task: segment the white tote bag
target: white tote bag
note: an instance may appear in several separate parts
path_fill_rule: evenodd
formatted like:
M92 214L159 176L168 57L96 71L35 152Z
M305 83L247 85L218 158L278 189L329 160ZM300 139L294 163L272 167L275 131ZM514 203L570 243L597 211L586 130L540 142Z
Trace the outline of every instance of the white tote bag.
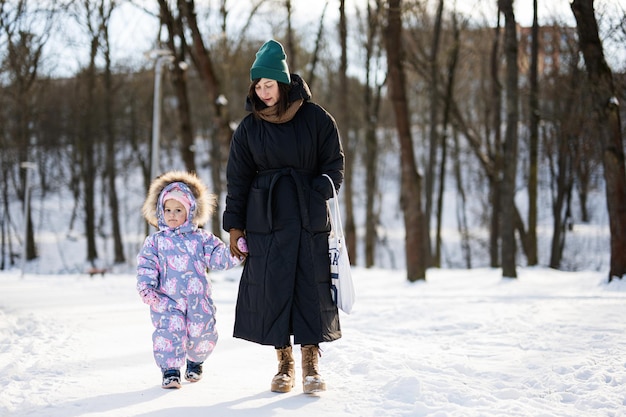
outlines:
M338 198L333 181L327 174L323 174L330 181L333 192L333 195L330 213L331 230L329 236L329 252L331 279L331 294L338 308L348 314L351 312L355 299L355 292L351 272L349 258L345 241L339 206Z

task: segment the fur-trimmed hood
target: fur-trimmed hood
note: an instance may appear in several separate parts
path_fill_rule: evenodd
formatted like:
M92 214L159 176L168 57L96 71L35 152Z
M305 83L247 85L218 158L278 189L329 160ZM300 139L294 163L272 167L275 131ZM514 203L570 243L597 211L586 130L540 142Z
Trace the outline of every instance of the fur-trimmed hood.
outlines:
M144 203L142 209L142 214L149 224L160 229L168 228L164 220L164 214L162 197L165 191L169 191L174 188L178 188L182 191L187 194L191 204L187 219L190 224L197 226L202 226L208 221L214 210L216 205L216 196L210 193L204 184L196 174L184 171L170 171L161 175L153 180L150 186Z

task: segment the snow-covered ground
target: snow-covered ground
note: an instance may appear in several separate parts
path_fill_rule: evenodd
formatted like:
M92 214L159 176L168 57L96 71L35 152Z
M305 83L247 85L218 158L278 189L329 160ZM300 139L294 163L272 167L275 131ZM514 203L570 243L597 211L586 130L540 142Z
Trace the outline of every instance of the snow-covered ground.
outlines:
M221 338L212 356L206 361L204 380L173 391L160 389L161 375L153 360L149 312L135 291L135 257L147 231L139 211L145 195L141 174L130 169L120 181L120 211L126 263L114 265L111 236L105 223L97 230L98 265L112 270L104 276L88 277L81 214L71 223L73 199L64 188L43 197L35 187L32 204L38 258L25 265L22 277L20 265L9 265L9 271L0 271L0 417L197 417L355 416L505 417L626 417L626 280L608 284L609 235L603 189L593 191L588 202L592 220L582 224L574 197L572 227L568 233L561 267L569 272L518 266L518 280L502 279L500 269L490 269L482 214L485 210L480 183L468 179L466 192L473 197L465 209L470 220L472 269L456 269L465 265L456 223L457 211L455 191L448 191L444 208L442 269L429 269L426 282L407 283L404 268L404 229L398 198L398 171L392 151L380 177L382 211L375 269L353 268L357 302L352 315L341 314L343 339L322 345L321 371L329 390L316 396L303 395L300 384L289 394L270 393L270 382L277 369L275 349L232 338L234 310L241 269L211 273ZM544 188L539 209L539 265L547 265L550 257L551 213L549 189ZM358 262L363 263L364 181L355 182L355 202L358 231ZM20 249L19 231L24 229L15 215L10 250ZM96 193L103 221L109 218L101 193ZM12 212L21 213L20 199L12 198ZM520 211L525 212L524 193L518 193ZM526 262L520 252L518 262Z
M300 383L290 394L270 393L270 379L277 370L274 349L231 338L240 269L212 274L221 340L205 366L205 379L195 384L184 383L182 390L160 389L160 372L152 360L149 311L136 294L133 274L109 274L104 276L20 274L16 272L0 272L0 416L92 417L171 416L288 416L487 416L626 416L626 281L606 282L605 272L561 272L543 268L520 268L517 280L502 279L500 270L484 268L469 270L428 270L427 282L407 283L403 271L354 269L358 300L352 315L340 314L344 338L322 346L321 370L329 390L316 396L303 395Z

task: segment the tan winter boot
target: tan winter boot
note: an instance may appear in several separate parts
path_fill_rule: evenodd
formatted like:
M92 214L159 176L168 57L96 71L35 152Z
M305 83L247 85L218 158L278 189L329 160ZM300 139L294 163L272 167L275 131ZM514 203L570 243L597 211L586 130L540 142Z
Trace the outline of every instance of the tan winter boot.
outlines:
M301 347L302 355L303 388L304 394L309 394L326 390L326 383L319 374L318 363L319 347L315 345L304 345Z
M278 367L278 371L272 380L271 387L271 392L288 393L295 384L295 364L292 352L292 346L288 346L280 349L276 349L277 357L279 362Z

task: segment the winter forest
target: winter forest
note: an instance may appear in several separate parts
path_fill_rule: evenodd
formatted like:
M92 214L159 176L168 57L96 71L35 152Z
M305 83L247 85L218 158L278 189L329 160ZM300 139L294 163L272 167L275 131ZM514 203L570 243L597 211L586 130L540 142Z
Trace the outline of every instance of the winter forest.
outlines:
M133 271L137 250L148 231L139 211L150 180L165 169L195 170L220 199L210 228L220 235L225 187L225 167L231 134L242 117L254 52L270 37L285 45L290 69L308 82L315 100L336 118L342 137L347 166L340 196L351 262L360 266L405 269L408 281L424 280L427 268L499 267L505 277L516 278L516 267L541 265L563 270L592 269L606 271L608 280L626 275L626 178L623 141L626 92L626 2L613 0L527 1L519 7L514 0L476 0L469 2L437 0L236 0L43 0L0 0L0 270L25 267L42 274L108 270ZM577 252L566 251L568 239L589 224L602 231L603 244L587 250L601 252L606 261L593 265L577 263ZM126 26L140 27L141 37L118 39ZM522 6L529 21L518 20Z

